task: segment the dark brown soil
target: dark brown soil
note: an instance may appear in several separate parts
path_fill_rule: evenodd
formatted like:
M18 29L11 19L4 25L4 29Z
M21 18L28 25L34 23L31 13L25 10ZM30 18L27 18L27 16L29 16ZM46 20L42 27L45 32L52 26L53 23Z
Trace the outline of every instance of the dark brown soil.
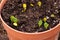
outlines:
M40 0L42 2L42 5L40 7L39 6L37 6L37 3L39 0L8 0L3 9L2 9L2 17L3 19L8 25L17 30L19 30L19 31L23 31L23 32L42 32L42 31L45 31L48 30L54 27L54 26L56 26L59 22L60 21L60 0ZM42 23L42 26L40 27L38 26L38 22L40 19L43 19L45 17L49 18L46 22L49 24L49 27L47 29L45 28L44 27ZM10 20L10 16L12 16L12 15L15 16L16 18L18 18L19 21L18 21L18 26L17 27L12 24L13 22L11 22L11 20ZM26 3L27 4L27 8L25 12L22 12L23 8L22 5L23 3ZM35 5L32 7L30 6L30 3L33 3ZM51 16L51 14L54 14L56 17L50 17ZM44 22L43 23L44 23Z
M0 21L0 40L9 40L7 36L7 33L3 27L2 24L1 19Z

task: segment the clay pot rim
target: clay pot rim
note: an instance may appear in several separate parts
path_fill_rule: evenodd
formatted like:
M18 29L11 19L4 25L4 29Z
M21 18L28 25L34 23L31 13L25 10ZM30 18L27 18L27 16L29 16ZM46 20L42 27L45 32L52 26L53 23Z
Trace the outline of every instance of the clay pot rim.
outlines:
M60 23L58 24L53 28L52 28L49 30L41 32L30 33L26 32L19 31L14 29L5 23L1 16L1 15L0 13L0 18L2 22L6 25L7 25L8 28L16 32L24 34L35 34L33 35L37 34L41 34L46 33L53 30L59 26L60 24ZM2 3L2 2L1 1L1 3Z
M52 28L49 30L41 32L30 33L26 32L19 31L14 29L5 23L0 14L1 21L6 25L7 25L8 28L16 32L26 34L41 34L46 33L53 30L59 26L60 24L60 23L58 24L53 28Z

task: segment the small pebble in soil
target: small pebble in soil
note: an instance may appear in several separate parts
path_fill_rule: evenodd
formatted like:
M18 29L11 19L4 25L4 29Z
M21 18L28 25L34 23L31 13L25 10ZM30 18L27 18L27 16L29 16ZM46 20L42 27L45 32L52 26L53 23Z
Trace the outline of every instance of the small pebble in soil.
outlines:
M55 5L58 3L54 2L54 6Z
M50 19L48 18L50 17L46 16L47 19Z

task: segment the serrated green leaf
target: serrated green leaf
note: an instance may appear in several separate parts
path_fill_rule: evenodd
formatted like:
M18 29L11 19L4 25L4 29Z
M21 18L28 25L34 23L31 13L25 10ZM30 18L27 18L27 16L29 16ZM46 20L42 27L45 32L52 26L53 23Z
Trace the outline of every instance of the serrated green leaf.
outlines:
M43 21L41 20L40 19L38 23L39 27L42 25Z
M44 24L45 29L46 28L47 29L49 25L46 21Z
M17 23L18 21L18 19L16 17L12 16L10 16L11 23L12 22Z

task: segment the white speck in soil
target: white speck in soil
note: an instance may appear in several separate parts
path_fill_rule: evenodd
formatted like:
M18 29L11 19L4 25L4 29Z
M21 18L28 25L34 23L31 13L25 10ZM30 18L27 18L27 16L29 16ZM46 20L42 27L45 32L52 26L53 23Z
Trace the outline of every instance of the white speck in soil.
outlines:
M50 13L50 10L47 11Z
M24 24L20 27L23 28L25 25Z
M48 18L50 17L46 16L47 19L50 19Z
M59 13L58 9L57 11L56 9L55 12Z
M56 8L58 8L57 6Z
M57 21L54 20L53 22L55 23Z
M28 16L25 17L28 18Z
M54 5L58 4L56 3L55 1Z
M53 25L55 24L54 22Z

